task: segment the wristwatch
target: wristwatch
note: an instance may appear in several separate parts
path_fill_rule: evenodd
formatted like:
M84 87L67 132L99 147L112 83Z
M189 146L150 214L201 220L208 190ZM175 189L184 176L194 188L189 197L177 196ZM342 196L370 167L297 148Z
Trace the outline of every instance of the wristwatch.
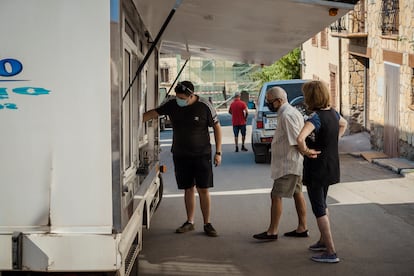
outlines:
M221 156L221 152L217 152L214 154Z

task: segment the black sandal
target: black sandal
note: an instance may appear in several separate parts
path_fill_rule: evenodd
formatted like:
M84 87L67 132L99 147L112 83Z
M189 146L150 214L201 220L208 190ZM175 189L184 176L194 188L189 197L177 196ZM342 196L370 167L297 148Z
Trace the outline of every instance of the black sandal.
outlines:
M289 237L309 237L309 231L307 230L303 231L305 232L300 232L300 233L295 230L293 230L293 231L285 233L284 236Z
M268 235L266 231L265 232L258 234L253 235L253 238L260 240L276 240L278 239L278 235L277 234L275 235Z

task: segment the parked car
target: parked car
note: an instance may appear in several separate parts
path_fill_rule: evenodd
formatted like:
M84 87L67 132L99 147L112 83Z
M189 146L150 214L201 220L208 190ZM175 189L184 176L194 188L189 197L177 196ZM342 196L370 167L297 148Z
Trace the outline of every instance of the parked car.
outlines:
M302 86L307 80L297 79L291 80L282 80L267 82L263 85L258 96L256 106L256 111L252 121L252 147L256 163L269 163L271 159L271 153L270 151L271 143L277 123L277 113L270 111L265 103L265 97L266 91L272 87L277 86L282 87L287 93L289 103L297 108L306 117L306 109L304 104L304 100L301 88Z

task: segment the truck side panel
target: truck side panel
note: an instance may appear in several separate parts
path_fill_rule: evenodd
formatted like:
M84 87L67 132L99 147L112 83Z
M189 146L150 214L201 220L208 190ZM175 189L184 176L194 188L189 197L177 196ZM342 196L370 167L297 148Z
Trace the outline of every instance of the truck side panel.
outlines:
M55 233L87 232L102 233L112 233L111 147L110 86L110 34L109 1L95 0L84 1L80 0L3 0L0 8L2 47L0 62L0 122L3 127L0 149L0 181L2 188L0 195L0 232L10 232L9 226L25 229L43 229Z

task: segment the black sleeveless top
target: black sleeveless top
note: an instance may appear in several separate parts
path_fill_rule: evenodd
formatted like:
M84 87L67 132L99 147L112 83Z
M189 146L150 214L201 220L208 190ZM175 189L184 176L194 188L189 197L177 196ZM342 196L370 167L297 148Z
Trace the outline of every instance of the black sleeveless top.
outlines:
M329 110L319 110L315 112L319 117L320 121L320 125L319 129L315 129L306 139L306 143L309 148L321 151L321 152L316 159L309 158L305 156L304 159L304 164L303 183L308 186L318 185L316 186L326 186L340 182L340 171L338 146L339 124L339 120L337 112L332 108Z

